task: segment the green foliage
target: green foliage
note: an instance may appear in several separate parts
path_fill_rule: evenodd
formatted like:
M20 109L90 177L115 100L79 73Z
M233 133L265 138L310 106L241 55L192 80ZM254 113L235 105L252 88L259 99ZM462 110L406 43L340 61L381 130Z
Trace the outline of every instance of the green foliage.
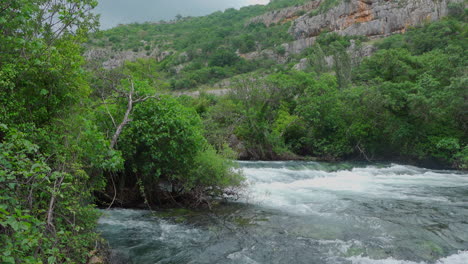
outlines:
M382 50L373 55L371 58L364 60L362 66L358 70L358 74L357 78L360 80L364 80L368 81L377 78L380 80L399 83L416 79L420 66L417 60L412 57L409 51L405 49L392 49L390 50Z
M93 0L78 1L72 0L62 0L58 1L38 0L29 1L15 0L0 3L0 100L2 106L0 110L0 225L0 263L86 263L90 252L95 246L99 239L94 230L98 216L97 212L92 205L93 201L92 192L100 189L105 185L104 172L117 170L122 167L122 161L118 152L110 150L108 141L98 129L93 120L88 97L91 93L86 74L82 67L84 61L81 55L81 45L90 29L96 26L96 16L89 11L98 3Z
M158 71L166 73L160 76L169 81L172 89L184 89L193 88L205 84L212 84L221 79L267 67L271 64L263 64L261 60L254 62L245 60L239 57L237 53L243 54L266 48L273 48L279 43L284 43L294 40L288 32L290 23L281 24L268 27L261 23L253 24L247 24L248 20L267 11L268 7L258 5L243 8L239 10L229 9L223 12L216 12L205 17L185 18L173 23L162 23L158 24L148 23L121 26L95 34L88 45L92 46L106 47L115 52L127 50L132 50L136 52L143 50L147 52L154 50L171 52L172 55L157 63L153 58L148 60L158 65ZM281 2L290 5L289 0ZM204 69L207 64L211 70Z
M219 49L210 57L209 62L209 66L217 66L219 67L230 66L236 63L239 59L239 57L232 51L224 49Z
M376 45L381 49L400 48L404 48L417 55L436 49L446 49L450 44L459 46L466 47L466 39L467 35L466 24L457 19L449 18L426 25L426 26L409 29L404 35L395 35L385 39Z
M350 44L351 39L332 34L324 34L318 37L316 45L307 52L315 74L286 71L263 78L256 76L247 77L236 85L231 96L211 104L205 112L205 125L209 128L208 139L218 147L224 142L233 142L232 134L244 144L238 151L249 153L247 158L260 159L273 159L290 152L302 155L309 155L334 160L352 157L389 159L426 160L460 168L466 168L467 124L466 85L466 40L466 26L462 19L449 18L444 20L409 30L406 34L389 37L378 44L380 50L364 60L360 65L353 65L345 50ZM334 75L323 74L329 70L324 65L325 55L334 58ZM435 35L437 40L431 40Z
M225 192L226 188L239 186L242 184L243 178L235 171L236 165L232 160L234 154L230 153L230 149L226 146L221 155L217 153L215 149L208 145L204 150L199 152L195 157L193 165L187 174L187 179L185 179L186 183L184 185L192 188L201 187L207 189L210 196L222 196Z
M65 114L66 106L78 102L79 98L86 97L88 90L83 78L81 66L84 61L81 57L79 44L89 29L95 25L95 16L87 12L75 12L75 10L85 10L95 6L97 1L89 0L79 2L64 0L54 2L54 9L50 8L52 1L45 1L41 0L29 1L18 0L1 3L2 16L0 20L0 29L2 33L0 37L0 83L5 84L0 91L0 103L5 106L0 111L0 121L9 124L31 122L38 124L43 124L49 122L50 118ZM77 9L71 8L73 2Z
M302 5L306 3L312 1L310 0L271 0L267 6L269 10L273 10L288 7L293 6L297 6Z
M289 107L283 103L278 111L276 119L272 126L273 134L275 134L282 139L285 148L291 150L293 153L304 154L304 151L302 142L307 136L307 131L305 123L299 116L290 114Z
M86 263L88 253L93 247L98 237L93 231L98 214L93 207L83 204L91 199L87 186L81 183L88 181L88 176L81 169L72 167L55 170L48 166L46 157L39 152L39 147L26 139L24 134L10 128L6 133L4 140L0 144L0 198L1 202L0 211L0 246L2 263Z
M129 171L133 171L149 180L156 180L162 176L168 178L175 177L182 174L188 170L193 163L193 159L205 143L204 139L201 132L201 122L193 110L182 106L175 100L168 97L163 97L158 100L152 100L136 106L135 109L133 120L124 131L120 144L125 159L128 165Z
M243 179L231 169L232 163L217 154L203 136L202 123L193 108L184 107L174 99L163 95L160 99L146 102L135 107L133 119L123 133L119 145L126 162L127 178L135 177L141 180L151 203L158 190L155 184L159 181L169 181L176 185L181 186L185 189L184 193L188 193L197 196L209 194L214 195L221 195L226 187L239 185Z

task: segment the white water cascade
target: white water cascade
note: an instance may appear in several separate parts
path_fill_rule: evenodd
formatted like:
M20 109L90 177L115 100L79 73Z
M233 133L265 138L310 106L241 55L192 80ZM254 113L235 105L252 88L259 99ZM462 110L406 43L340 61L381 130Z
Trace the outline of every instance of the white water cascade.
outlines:
M458 171L442 171L395 164L362 164L344 163L336 164L312 162L240 162L240 167L247 179L248 184L240 200L222 205L213 211L199 211L183 218L154 216L145 211L117 209L105 212L99 223L99 228L119 257L134 263L286 263L415 264L468 264L468 174Z

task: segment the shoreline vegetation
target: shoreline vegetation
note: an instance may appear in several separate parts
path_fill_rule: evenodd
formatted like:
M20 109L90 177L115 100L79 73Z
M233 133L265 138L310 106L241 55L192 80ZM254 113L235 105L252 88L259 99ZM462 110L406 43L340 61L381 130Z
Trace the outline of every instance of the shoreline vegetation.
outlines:
M90 11L97 6L97 0L12 0L0 4L0 263L86 263L97 258L104 242L95 231L99 214L95 206L112 207L129 203L158 208L169 207L211 207L211 199L237 194L244 184L244 177L236 168L235 159L272 160L284 158L317 157L328 161L351 160L399 160L440 164L462 170L468 169L467 72L467 46L466 10L463 4L451 6L449 17L374 42L377 52L361 61L353 61L347 51L351 46L364 44L368 39L362 36L345 37L332 32L324 32L317 37L316 44L283 65L267 58L248 60L238 55L237 50L248 52L260 47L273 48L282 54L281 44L293 38L287 31L291 21L269 27L258 24L244 24L247 20L266 11L307 2L276 0L264 7L256 6L216 13L195 19L187 18L168 24L132 24L93 34L98 27L98 17ZM113 43L114 52L135 48L149 51L154 47L142 45L150 32L164 44L174 44L177 50L171 50L163 60L139 59L111 69L104 68L101 61L86 60L83 54L95 43ZM181 89L212 84L229 77L229 92L220 96L201 92L198 97L184 95L172 96ZM293 65L302 58L309 62L303 70L297 70ZM340 2L326 0L322 12ZM138 47L120 47L126 37L132 39L127 43ZM182 63L184 68L178 72L173 68Z

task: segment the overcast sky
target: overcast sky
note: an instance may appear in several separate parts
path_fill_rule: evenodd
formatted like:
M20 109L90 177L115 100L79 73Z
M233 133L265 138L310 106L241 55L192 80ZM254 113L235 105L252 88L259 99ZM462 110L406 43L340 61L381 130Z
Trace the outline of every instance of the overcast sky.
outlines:
M101 14L101 28L106 29L121 24L125 24L135 22L143 22L150 21L154 22L162 20L169 20L174 18L178 14L185 16L197 16L206 15L219 10L224 10L228 8L238 8L249 5L258 4L266 4L270 0L99 0L99 5L96 9L97 13Z

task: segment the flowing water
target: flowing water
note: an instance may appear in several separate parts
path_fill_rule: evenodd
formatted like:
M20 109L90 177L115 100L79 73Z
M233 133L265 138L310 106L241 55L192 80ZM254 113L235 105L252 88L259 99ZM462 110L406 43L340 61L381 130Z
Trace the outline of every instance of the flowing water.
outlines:
M468 174L462 172L433 170L393 164L357 164L345 163L335 164L311 162L239 162L249 184L240 200L219 205L213 211L193 212L180 210L175 214L153 214L147 211L116 209L105 212L99 223L99 229L121 259L129 263L143 264L149 263L342 263L413 264L417 263L458 264L468 264Z

